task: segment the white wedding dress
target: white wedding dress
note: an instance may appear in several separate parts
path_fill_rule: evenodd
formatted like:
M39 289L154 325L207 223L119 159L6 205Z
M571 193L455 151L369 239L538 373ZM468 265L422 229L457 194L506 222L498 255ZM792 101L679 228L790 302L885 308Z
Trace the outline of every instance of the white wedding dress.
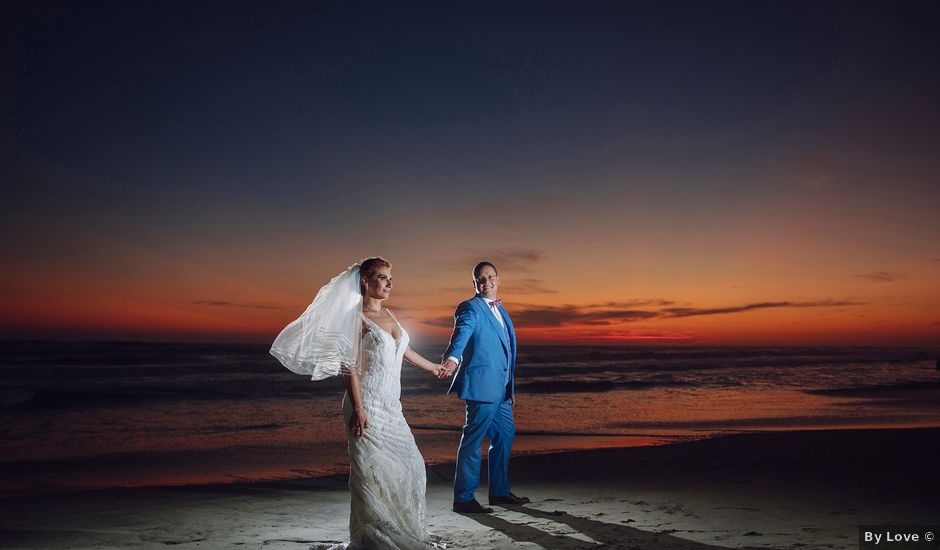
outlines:
M361 342L362 370L360 377L360 392L368 426L362 437L356 437L347 429L354 408L347 394L344 398L343 409L347 435L350 464L349 490L351 494L350 541L346 547L350 550L371 549L417 549L438 548L427 529L425 464L402 412L400 378L403 355L408 346L409 336L399 325L401 336L399 341L367 317L362 316L369 331L363 333Z

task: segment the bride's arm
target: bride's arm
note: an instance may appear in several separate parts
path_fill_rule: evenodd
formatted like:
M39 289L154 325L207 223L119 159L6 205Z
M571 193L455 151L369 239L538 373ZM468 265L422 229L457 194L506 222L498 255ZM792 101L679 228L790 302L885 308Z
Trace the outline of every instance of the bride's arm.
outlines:
M354 409L349 422L348 428L356 436L361 437L364 433L368 426L368 423L365 411L363 407L358 376L355 372L344 373L344 381L347 393L350 399Z
M413 350L408 346L404 353L404 359L405 359L416 366L437 376L439 375L439 370L442 368L440 364L434 363L428 360Z

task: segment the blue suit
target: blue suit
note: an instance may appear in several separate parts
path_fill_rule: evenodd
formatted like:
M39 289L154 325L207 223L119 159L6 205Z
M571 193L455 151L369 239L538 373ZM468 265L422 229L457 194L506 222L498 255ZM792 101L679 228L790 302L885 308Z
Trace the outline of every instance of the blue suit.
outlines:
M455 502L466 502L472 500L480 479L481 446L485 436L491 441L488 450L489 496L509 496L508 465L515 428L510 400L514 394L514 375L516 356L516 337L510 317L502 307L498 308L505 325L505 330L482 297L477 296L459 304L455 312L455 324L450 343L444 356L460 358L460 363L448 393L455 393L466 402L466 419L458 452L454 488Z

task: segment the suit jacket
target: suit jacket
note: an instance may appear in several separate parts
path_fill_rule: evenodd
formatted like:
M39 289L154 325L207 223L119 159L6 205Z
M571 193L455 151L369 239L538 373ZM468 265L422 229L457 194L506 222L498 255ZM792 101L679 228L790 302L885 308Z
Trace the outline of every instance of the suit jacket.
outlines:
M508 330L503 329L482 297L476 296L459 304L455 312L455 326L444 357L452 356L461 359L448 393L457 393L461 399L494 403L500 403L514 395L514 375L516 356L516 341L513 323L503 307L498 308ZM506 382L507 371L509 380L508 386Z

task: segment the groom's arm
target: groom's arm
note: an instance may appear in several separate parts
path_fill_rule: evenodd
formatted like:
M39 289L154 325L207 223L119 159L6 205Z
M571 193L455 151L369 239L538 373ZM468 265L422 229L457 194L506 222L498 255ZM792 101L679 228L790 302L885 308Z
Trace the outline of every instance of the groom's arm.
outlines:
M445 360L449 360L458 359L462 357L464 349L475 328L477 320L475 311L468 302L462 302L457 308L455 312L455 323L450 342L444 354Z

